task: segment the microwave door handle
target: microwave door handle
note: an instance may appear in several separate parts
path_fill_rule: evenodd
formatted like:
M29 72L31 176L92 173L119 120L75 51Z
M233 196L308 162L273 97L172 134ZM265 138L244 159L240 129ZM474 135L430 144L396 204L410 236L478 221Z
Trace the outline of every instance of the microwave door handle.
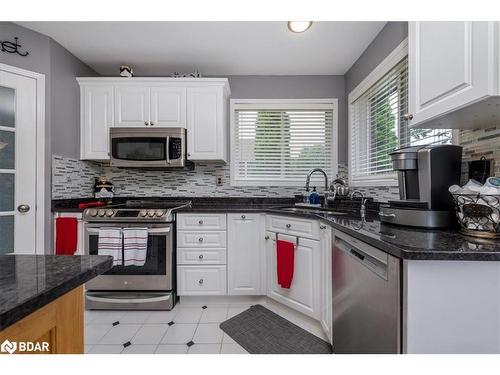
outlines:
M171 163L169 155L170 151L170 136L166 136L166 163L169 164Z

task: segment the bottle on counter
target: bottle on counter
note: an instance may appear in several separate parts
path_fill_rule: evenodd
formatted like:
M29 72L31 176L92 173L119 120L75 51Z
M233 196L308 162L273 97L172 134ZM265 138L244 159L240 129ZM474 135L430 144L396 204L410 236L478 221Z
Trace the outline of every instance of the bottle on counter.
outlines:
M310 201L310 192L308 186L303 194L303 203L308 204Z
M316 190L316 188L314 185L313 190L310 194L309 201L310 204L319 204L319 195Z

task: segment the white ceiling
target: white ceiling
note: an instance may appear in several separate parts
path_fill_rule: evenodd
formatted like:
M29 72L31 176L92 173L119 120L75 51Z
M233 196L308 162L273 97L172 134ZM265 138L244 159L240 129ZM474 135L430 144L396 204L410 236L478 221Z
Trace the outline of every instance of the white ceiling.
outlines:
M288 31L286 22L267 22L17 22L21 25L50 36L80 59L103 75L117 75L119 65L124 64L132 66L136 75L169 75L175 72L189 73L197 68L204 76L229 75L342 75L348 70L384 26L386 22L315 22L309 30L301 34L295 34Z

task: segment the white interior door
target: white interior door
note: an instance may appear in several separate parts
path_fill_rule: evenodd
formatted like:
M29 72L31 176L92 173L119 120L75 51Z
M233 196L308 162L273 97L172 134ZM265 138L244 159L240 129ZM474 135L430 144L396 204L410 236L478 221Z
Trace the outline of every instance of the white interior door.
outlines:
M37 100L36 79L10 73L0 70L0 254L11 253L35 253L35 238L36 166L36 126L37 122L36 109Z

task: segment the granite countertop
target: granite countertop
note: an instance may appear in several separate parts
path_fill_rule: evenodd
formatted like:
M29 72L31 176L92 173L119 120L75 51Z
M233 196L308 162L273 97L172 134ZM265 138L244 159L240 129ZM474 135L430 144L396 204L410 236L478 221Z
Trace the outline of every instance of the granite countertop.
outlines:
M218 198L199 198L185 197L174 200L192 200L192 208L184 208L179 212L219 212L223 213L238 212L263 212L284 215L304 217L321 220L332 227L356 238L392 255L402 259L417 260L465 260L488 261L500 261L500 240L490 240L480 239L463 235L456 230L434 230L413 228L381 223L377 214L378 206L377 202L367 202L367 217L362 221L359 212L359 201L349 199L336 201L331 209L343 212L346 215L334 215L310 213L284 212L279 207L293 206L298 198ZM74 210L80 200L53 201L53 211ZM116 198L112 204L124 203L127 198ZM158 199L168 201L170 198L149 198L153 200Z
M104 256L64 256L42 255L13 255L0 255L0 330L2 330L58 298L64 294L112 268L112 257Z

